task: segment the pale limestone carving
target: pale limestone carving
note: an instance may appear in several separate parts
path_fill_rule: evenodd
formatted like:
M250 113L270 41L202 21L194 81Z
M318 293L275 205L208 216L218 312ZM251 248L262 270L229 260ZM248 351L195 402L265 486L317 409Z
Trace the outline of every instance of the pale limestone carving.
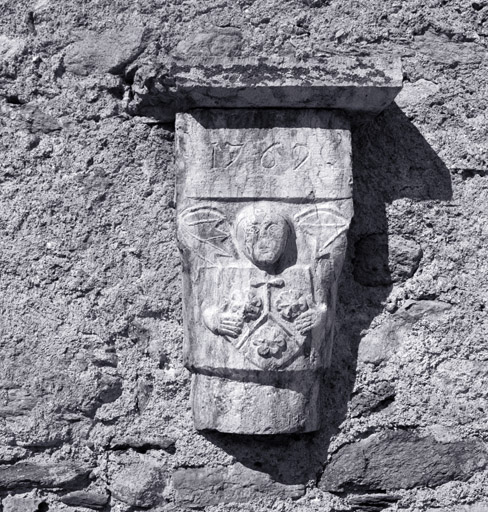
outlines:
M336 113L309 110L281 111L197 111L177 116L178 212L178 235L183 258L184 278L185 355L187 367L194 373L192 400L196 428L253 434L311 431L320 428L318 400L322 373L329 363L333 339L336 291L345 251L347 230L352 216L350 134L347 120Z

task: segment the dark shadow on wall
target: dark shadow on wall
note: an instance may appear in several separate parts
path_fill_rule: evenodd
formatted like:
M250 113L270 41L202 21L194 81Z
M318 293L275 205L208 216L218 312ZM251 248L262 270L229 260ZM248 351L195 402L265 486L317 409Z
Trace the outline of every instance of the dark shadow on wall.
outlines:
M388 249L388 227L386 206L396 199L407 198L417 201L448 200L453 196L449 171L420 133L397 106L393 105L373 119L355 118L352 135L355 214L348 237L348 248L339 287L336 338L330 368L325 376L322 397L324 424L323 430L315 434L301 434L270 436L247 436L205 432L204 436L246 467L268 474L273 480L285 484L303 484L317 479L327 459L330 440L345 419L356 376L357 357L361 334L384 309L386 300L392 288ZM374 234L376 244L361 244L362 240ZM375 273L381 273L381 279L375 279Z

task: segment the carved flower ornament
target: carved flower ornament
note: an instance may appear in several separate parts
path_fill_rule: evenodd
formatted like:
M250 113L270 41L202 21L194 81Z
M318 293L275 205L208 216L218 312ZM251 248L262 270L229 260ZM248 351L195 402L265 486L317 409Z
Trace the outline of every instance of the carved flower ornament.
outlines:
M282 330L275 327L261 330L258 336L253 339L253 345L257 346L257 352L261 357L266 358L273 356L279 356L287 348L286 339L286 334Z
M287 290L280 293L276 301L276 309L280 312L281 316L287 320L292 321L302 314L304 312L308 310L308 306L306 298L299 292L295 290Z
M242 317L243 320L247 322L252 321L259 317L262 307L262 300L252 292L246 292L236 291L232 293L229 302L229 311Z

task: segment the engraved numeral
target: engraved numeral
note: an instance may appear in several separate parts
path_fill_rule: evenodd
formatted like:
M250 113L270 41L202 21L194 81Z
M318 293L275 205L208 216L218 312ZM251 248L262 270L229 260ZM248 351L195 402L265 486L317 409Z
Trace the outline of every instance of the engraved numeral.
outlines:
M340 135L333 133L329 134L329 144L326 144L321 147L320 152L323 161L329 165L336 165L338 158L338 154L340 154L340 147L342 143L342 139Z
M298 143L293 146L292 151L292 155L295 165L293 170L297 170L308 160L310 156L310 152L308 148L305 144L300 144Z
M242 151L244 144L232 144L228 142L220 143L222 142L212 142L212 168L228 168L237 161Z
M278 161L278 157L282 156L283 150L283 145L279 142L270 145L263 153L261 159L261 166L266 169L271 169L276 166Z

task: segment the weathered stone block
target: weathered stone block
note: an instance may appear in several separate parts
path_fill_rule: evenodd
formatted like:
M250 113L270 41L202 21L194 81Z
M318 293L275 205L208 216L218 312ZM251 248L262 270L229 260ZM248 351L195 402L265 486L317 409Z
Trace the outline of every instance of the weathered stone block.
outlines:
M441 316L452 308L451 304L445 302L432 300L422 300L418 301L412 300L408 300L401 309L399 309L395 316L404 320L412 323L426 317L433 321L437 321Z
M202 507L232 502L245 502L258 497L298 498L305 493L305 486L301 484L293 485L288 485L273 481L269 475L249 469L239 463L230 467L224 468L191 468L177 470L173 476L174 486L176 491L179 504L194 507Z
M165 449L163 450L173 449L175 444L175 440L171 438L162 435L142 433L115 437L110 443L110 448L116 450L131 448L138 450L159 449Z
M116 475L110 487L113 497L129 505L146 508L158 505L165 502L163 494L166 484L167 477L165 468L149 463L141 463L128 466Z
M38 512L43 509L43 505L46 507L46 504L43 499L40 499L31 495L9 495L2 500L2 512ZM44 508L44 510L48 510L47 508Z
M423 437L404 431L391 431L386 433L373 435L366 439L343 447L333 455L324 472L320 484L321 489L332 492L369 490L373 491L403 489L418 487L434 487L453 480L468 480L477 472L488 468L488 454L482 442L477 440L470 440L444 443L438 442L431 436Z
M28 415L31 410L35 407L38 398L20 387L9 386L0 390L0 397L1 401L0 410L0 417L19 416Z
M100 34L92 33L87 35L82 39L72 44L67 48L64 60L66 70L78 75L88 75L95 72L103 73L107 72L115 74L121 72L125 65L132 61L143 51L146 41L147 31L144 27L130 26L123 31L113 30L108 30Z
M395 387L393 383L388 381L384 381L363 389L353 395L350 404L350 409L352 417L364 416L385 408L394 401L395 395Z
M358 351L358 360L366 363L379 364L387 360L399 351L405 338L409 335L412 325L417 321L424 317L436 322L441 315L450 309L452 305L439 301L421 300L423 301L407 301L403 307L393 314L382 324L378 327L370 331L361 341Z
M379 234L373 234L362 239L356 244L355 265L354 274L356 281L366 286L384 286L403 281L413 276L419 265L422 255L422 249L416 242L397 235L386 236ZM384 259L384 254L388 254L388 260Z
M397 502L402 496L382 493L373 493L349 497L348 502L352 507L352 510L358 512L379 512Z
M231 27L216 27L204 32L199 32L195 34L190 34L178 44L174 52L177 57L187 59L192 57L196 57L205 59L210 56L217 57L226 57L237 56L243 45L243 35L241 30Z
M91 469L72 463L37 464L25 462L21 462L12 466L0 468L0 489L5 491L17 489L32 488L36 487L43 488L55 488L74 489L86 486Z
M481 501L479 502L465 505L457 504L456 503L455 508L456 512L486 512L488 509L488 501ZM433 508L429 508L424 512L452 512L453 507L435 507Z
M8 60L22 52L25 46L25 41L19 38L10 38L5 35L0 35L0 62Z
M108 502L109 498L108 494L103 494L98 492L90 491L85 491L75 491L65 495L60 498L60 499L64 504L75 507L83 507L95 510L102 510Z

